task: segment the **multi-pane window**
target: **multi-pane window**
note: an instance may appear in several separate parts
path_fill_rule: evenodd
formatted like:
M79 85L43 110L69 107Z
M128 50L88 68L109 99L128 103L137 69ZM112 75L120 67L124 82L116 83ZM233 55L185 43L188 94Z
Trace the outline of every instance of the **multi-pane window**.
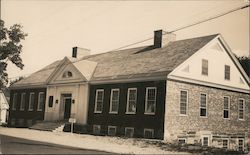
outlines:
M35 99L35 94L34 93L30 93L29 100L29 111L32 111L34 109Z
M222 142L222 148L227 149L228 149L228 141L229 143L228 139L223 139Z
M207 137L203 137L202 141L202 145L205 146L209 146L209 137L205 136Z
M229 65L225 65L225 78L224 76L225 80L230 80L230 66Z
M128 137L132 138L134 135L134 128L130 127L125 127L125 136Z
M207 116L207 95L205 94L201 94L200 97L200 116Z
M145 114L155 114L156 108L156 87L147 87L146 90L146 97L145 102L146 100L145 107Z
M136 109L137 95L137 89L135 88L129 88L128 91L127 104L126 113L129 114L134 114L136 113Z
M118 113L119 105L119 89L112 89L111 91L110 106L110 113L114 113L117 114Z
M208 60L204 59L202 59L202 75L208 75Z
M178 140L178 144L181 145L186 144L186 139L184 138L179 138Z
M17 94L16 92L13 96L12 106L12 110L16 110L17 102Z
M108 126L108 135L111 136L115 136L116 134L116 126Z
M49 107L53 107L53 96L49 96Z
M238 142L238 151L244 151L244 140L243 139L239 139Z
M224 107L223 114L223 118L229 118L229 114L230 104L230 98L228 97L224 97Z
M42 110L44 106L45 100L45 93L44 92L40 92L38 98L38 105L37 109L40 111L42 111Z
M102 89L97 89L96 92L95 103L95 107L94 112L97 113L101 113L102 111L103 104L104 94L104 90Z
M186 115L187 113L187 109L188 95L187 91L180 91L180 114Z
M93 134L97 134L96 135L100 134L101 130L101 126L99 125L93 125Z
M239 119L244 119L244 107L245 103L244 99L239 99L239 102L238 105L239 103L238 108L238 115Z
M20 110L24 110L25 108L25 98L26 94L24 93L21 94L21 99Z
M144 138L154 138L154 129L144 129Z

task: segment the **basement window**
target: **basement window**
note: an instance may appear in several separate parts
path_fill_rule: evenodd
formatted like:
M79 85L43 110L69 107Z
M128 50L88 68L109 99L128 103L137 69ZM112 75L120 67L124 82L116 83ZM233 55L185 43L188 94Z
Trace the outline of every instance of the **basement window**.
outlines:
M228 146L229 143L229 140L227 139L223 139L222 142L222 148L224 149L228 149L229 144Z
M144 138L146 138L150 139L154 138L154 129L144 129Z
M179 138L178 140L178 144L181 145L186 144L186 139L184 138Z
M108 135L111 136L115 136L116 134L116 128L118 127L114 126L108 126Z
M209 146L209 137L208 136L204 136L202 139L202 146Z
M244 139L239 139L238 142L238 151L239 151L243 152L244 150Z
M98 135L99 135L101 130L101 126L99 125L93 125L93 134Z
M134 136L134 128L132 127L125 127L125 136L131 138Z

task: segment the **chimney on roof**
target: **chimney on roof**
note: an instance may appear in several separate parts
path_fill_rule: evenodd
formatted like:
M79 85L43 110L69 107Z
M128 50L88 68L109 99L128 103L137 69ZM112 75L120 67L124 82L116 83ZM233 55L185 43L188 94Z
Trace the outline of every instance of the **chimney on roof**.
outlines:
M168 44L169 42L177 40L176 39L176 34L169 32L167 32L163 34L163 31L161 30L157 30L155 31L154 32L154 47L156 48L160 48Z
M72 52L72 57L75 58L79 58L84 57L90 55L90 50L88 49L77 47L73 47Z

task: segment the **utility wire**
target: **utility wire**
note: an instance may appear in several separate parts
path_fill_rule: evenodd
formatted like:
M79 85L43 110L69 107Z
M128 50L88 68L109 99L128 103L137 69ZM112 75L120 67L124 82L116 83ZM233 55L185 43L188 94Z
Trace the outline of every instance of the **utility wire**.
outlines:
M190 27L193 26L209 21L226 15L233 12L243 9L244 9L250 6L249 4L242 6L226 12L204 20L197 22L194 23L189 25L178 28L174 30L168 32L164 31L163 35L167 35L165 34L176 32ZM115 51L134 45L145 42L146 41L153 39L155 37L151 37L146 39L130 44L117 48L113 50L108 51L110 52ZM55 68L57 68L59 64L57 66L48 68L46 69L42 69L36 72L52 69ZM85 59L78 59L78 60L65 64L67 65L71 63L75 63L79 61L80 61ZM7 79L12 79L17 78L22 76L18 76L9 78ZM27 74L26 74L24 75L29 75Z

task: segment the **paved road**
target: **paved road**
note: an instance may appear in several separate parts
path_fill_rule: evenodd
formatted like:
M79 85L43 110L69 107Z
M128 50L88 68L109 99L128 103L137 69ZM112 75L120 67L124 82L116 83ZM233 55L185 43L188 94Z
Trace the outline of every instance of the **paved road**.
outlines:
M0 135L0 155L1 153L4 154L108 154L110 153L100 151L90 150L76 148L60 145L35 141L18 138L8 136Z

